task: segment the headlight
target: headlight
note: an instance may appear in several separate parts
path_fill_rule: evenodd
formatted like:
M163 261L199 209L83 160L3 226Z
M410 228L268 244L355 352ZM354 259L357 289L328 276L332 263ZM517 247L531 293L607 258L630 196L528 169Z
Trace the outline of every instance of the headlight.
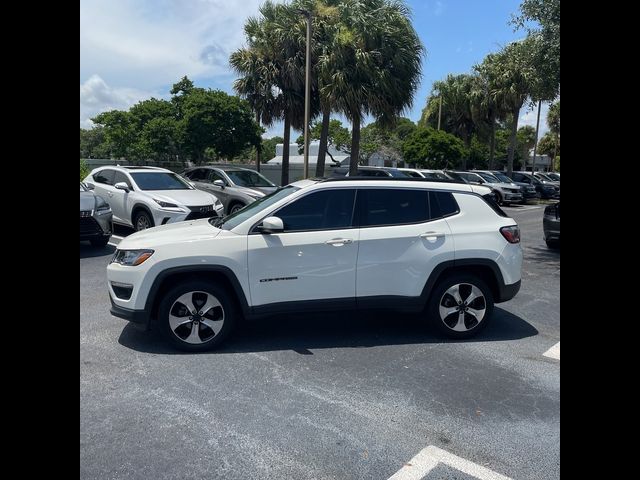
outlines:
M179 207L175 204L167 202L162 201L157 199L153 199L154 201L162 207L165 208L177 208Z
M154 252L154 250L147 249L137 250L121 250L117 249L112 259L111 263L118 263L125 266L136 266L141 264L147 260Z

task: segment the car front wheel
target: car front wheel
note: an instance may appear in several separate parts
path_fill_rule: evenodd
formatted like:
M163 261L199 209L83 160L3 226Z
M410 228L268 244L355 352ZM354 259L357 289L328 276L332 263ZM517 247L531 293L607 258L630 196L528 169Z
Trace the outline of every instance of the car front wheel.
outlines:
M193 281L176 286L165 295L158 308L158 319L164 334L174 346L181 350L193 352L210 350L220 345L233 329L239 311L232 297L226 289L218 285L202 281Z
M139 211L135 216L134 223L134 227L136 231L141 231L150 228L154 226L153 220L147 212L143 211Z
M237 203L232 205L229 211L229 214L233 214L245 207L245 205Z
M430 320L440 332L451 338L468 338L474 336L487 326L492 314L494 305L492 292L482 279L472 274L455 274L447 276L438 283L431 295L427 309L427 313Z

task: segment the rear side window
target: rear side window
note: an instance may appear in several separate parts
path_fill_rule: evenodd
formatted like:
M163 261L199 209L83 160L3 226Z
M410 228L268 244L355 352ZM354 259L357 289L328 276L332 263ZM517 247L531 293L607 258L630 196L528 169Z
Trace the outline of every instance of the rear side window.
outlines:
M429 191L431 208L431 214L432 218L440 218L450 216L459 213L459 207L451 192Z
M285 231L329 230L347 228L352 226L353 209L355 194L355 189L339 189L335 190L325 190L309 194L287 205L273 215L282 219Z
M361 189L358 193L358 197L360 220L360 227L379 226L418 223L430 220L428 191L420 189L388 189Z
M109 185L114 185L114 177L115 171L111 169L105 169L100 171L93 175L94 180L98 183Z
M186 173L184 176L194 181L202 181L206 179L207 175L207 170L202 168L200 168Z

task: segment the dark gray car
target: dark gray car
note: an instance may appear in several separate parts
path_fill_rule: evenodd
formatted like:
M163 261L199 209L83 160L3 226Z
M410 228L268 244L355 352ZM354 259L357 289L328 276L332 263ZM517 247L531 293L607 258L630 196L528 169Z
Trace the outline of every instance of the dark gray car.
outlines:
M90 187L80 182L80 240L89 240L95 246L104 246L108 243L112 230L112 211L109 204L100 196L95 194Z
M187 178L199 189L213 194L223 203L225 215L232 214L258 199L278 189L278 187L262 175L254 170L231 166L203 166L189 169L181 174Z

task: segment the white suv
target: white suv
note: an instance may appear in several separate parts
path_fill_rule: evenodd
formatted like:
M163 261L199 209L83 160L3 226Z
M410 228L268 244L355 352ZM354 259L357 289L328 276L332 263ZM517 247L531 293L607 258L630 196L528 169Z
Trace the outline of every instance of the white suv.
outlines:
M197 189L188 181L167 169L156 167L115 166L95 168L83 181L95 187L94 192L107 200L112 208L114 222L133 227L137 231L164 224L223 215L223 205L214 195Z
M195 220L181 226L167 225L131 235L121 242L107 270L112 314L150 328L158 328L178 347L193 352L217 346L226 338L240 317L251 318L294 311L379 307L424 313L446 335L458 338L473 336L488 324L494 303L510 300L520 289L522 255L519 228L495 203L490 195L477 194L488 189L471 185L392 179L344 179L304 180L282 188L223 219Z

